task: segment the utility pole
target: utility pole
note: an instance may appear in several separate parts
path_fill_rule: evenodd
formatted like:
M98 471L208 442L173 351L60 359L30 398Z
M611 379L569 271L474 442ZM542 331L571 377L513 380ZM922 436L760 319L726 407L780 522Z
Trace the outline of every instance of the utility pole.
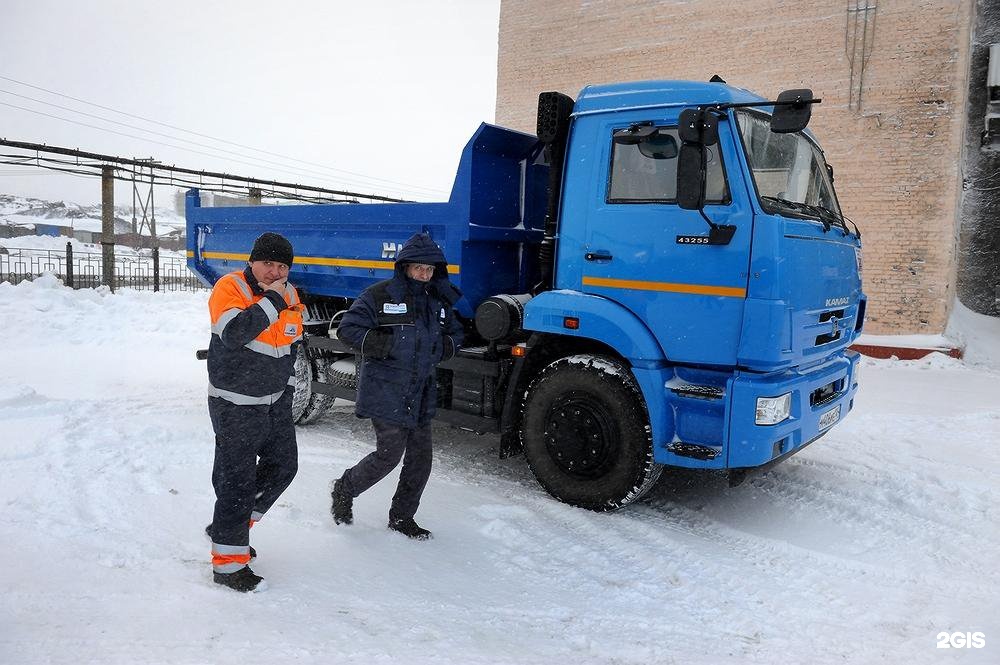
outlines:
M102 276L104 284L114 291L114 247L115 243L114 222L114 167L110 165L102 165L102 234L101 238L102 250Z
M142 248L142 233L145 228L149 228L150 234L150 247L158 247L155 219L154 192L154 169L161 163L153 158L138 159L133 160L138 165L139 173L133 172L132 179L133 213L132 230L137 236L137 249ZM148 177L148 191L144 197L139 193L137 182L142 181L145 185ZM141 210L142 216L141 221L137 219L137 208Z

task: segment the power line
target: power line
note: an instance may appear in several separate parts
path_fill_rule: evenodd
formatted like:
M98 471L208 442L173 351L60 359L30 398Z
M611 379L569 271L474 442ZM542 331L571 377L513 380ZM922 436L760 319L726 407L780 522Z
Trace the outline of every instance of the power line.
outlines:
M200 137L234 146L296 162L318 167L330 171L352 175L368 180L401 186L410 191L419 190L436 193L448 193L440 189L415 186L411 184L380 178L304 160L268 151L189 130L148 118L115 109L18 80L0 75L0 80L5 80L17 84L108 111ZM60 108L87 115L86 113L51 104ZM179 140L185 140L178 137L167 137ZM155 133L150 130L139 129L148 132ZM39 103L49 104L47 101ZM106 122L116 122L110 120Z
M121 132L70 119L4 102L0 102L0 105L2 105L40 115L109 133L129 138L131 138L210 157L218 158L218 155L201 151L186 147ZM256 168L261 168L261 165L230 158L225 158L229 161ZM303 175L295 170L285 169L277 169L293 175Z
M223 182L217 183L201 179L195 180L173 175L152 175L147 171L138 171L116 166L113 170L113 179L123 182L139 182L143 184L180 188L195 187L201 191L247 197L249 192L247 188ZM0 158L0 165L20 165L26 168L37 168L49 171L49 173L28 175L49 175L66 174L82 178L103 176L100 163L81 163L38 157L38 164L27 165L22 161L4 161ZM319 196L311 196L281 190L274 188L265 189L261 186L260 190L262 198L284 199L307 203L358 203L358 200L335 199Z
M23 173L23 168L18 170L4 171L0 171L0 177L29 177L44 176L57 175L49 172ZM44 169L44 167L36 167L39 168Z
M211 150L247 158L262 163L283 167L289 169L287 172L299 175L317 176L324 179L330 179L329 174L307 170L281 163L256 157L206 144L192 141L135 125L124 123L56 104L37 99L9 91L0 89L0 93L6 94L53 107L109 123L187 143ZM21 107L14 107L37 113L39 112ZM62 119L55 116L49 116L58 119Z
M336 190L235 175L219 172L201 171L174 166L153 164L149 161L119 157L54 146L0 139L0 145L28 151L75 157L77 161L71 162L20 154L0 156L9 160L18 160L0 163L26 165L30 159L34 166L41 166L40 162L51 162L76 167L75 173L81 168L96 168L102 165L113 165L130 173L138 180L151 183L162 177L172 181L179 181L196 187L207 178L252 184L259 188L267 187L276 192L275 196L286 198L303 197L299 192L306 192L383 202L406 202L401 199L341 190ZM91 160L91 163L81 163L80 159ZM194 181L189 176L199 178Z

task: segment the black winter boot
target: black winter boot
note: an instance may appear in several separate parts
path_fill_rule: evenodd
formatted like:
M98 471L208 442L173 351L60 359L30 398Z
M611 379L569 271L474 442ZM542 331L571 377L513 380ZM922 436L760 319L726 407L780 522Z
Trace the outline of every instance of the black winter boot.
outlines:
M232 589L243 593L263 591L267 588L266 583L263 578L257 575L247 566L242 568L235 572L226 574L223 573L213 572L214 582Z
M388 524L388 528L398 532L412 539L419 540L427 540L432 537L432 533L428 530L422 528L411 518L390 518Z
M250 557L250 561L256 560L256 551L251 545L249 548ZM205 532L211 541L212 540L211 531L212 525L211 523L205 527Z
M344 491L342 478L334 481L331 496L332 500L331 513L336 524L345 524L349 525L353 523L353 498Z

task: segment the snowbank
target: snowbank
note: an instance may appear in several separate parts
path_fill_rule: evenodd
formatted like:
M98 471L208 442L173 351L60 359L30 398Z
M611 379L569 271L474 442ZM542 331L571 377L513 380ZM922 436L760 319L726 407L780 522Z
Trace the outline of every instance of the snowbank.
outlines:
M949 321L946 334L965 348L964 358L970 365L987 366L1000 370L1000 318L987 316L973 312L956 299Z

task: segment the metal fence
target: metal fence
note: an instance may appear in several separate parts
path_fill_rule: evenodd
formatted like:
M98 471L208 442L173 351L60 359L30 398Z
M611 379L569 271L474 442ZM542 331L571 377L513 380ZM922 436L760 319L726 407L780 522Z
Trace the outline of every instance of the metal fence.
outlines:
M6 281L14 284L32 280L48 272L56 275L68 286L75 288L95 288L103 283L103 257L101 253L72 251L68 246L66 251L31 249L6 249L0 252L0 282ZM148 253L126 256L115 256L113 289L125 288L142 290L191 291L208 289L188 269L184 258L162 257L155 250Z

